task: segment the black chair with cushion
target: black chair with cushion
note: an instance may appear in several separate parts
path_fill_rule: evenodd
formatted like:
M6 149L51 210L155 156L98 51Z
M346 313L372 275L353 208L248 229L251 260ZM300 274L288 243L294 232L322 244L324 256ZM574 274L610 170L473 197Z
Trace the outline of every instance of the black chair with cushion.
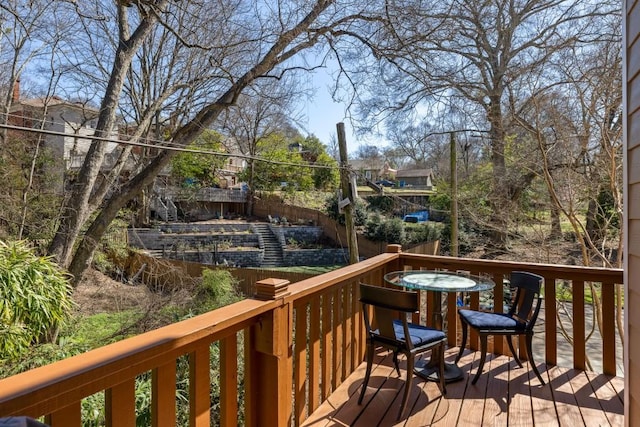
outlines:
M534 362L532 348L533 329L538 316L542 300L540 293L544 277L528 272L514 271L511 275L510 283L512 288L517 290L508 313L493 313L463 309L458 311L462 327L462 342L456 362L460 359L466 346L468 326L479 332L481 347L481 356L480 363L472 383L475 384L481 375L487 352L487 339L489 335L504 336L508 338L507 342L515 360L519 366L523 366L514 348L512 340L514 336L526 336L526 356L539 380L544 385L545 383Z
M362 304L367 337L366 358L367 366L364 381L358 403L361 404L369 381L376 347L380 346L393 350L393 360L399 377L401 375L398 362L398 353L406 355L407 365L407 375L402 403L397 418L401 418L407 403L414 373L415 356L429 350L440 353L439 380L442 395L446 394L444 378L444 348L446 337L442 331L407 322L407 314L416 312L419 308L419 297L417 293L385 288L364 284L360 284L360 300ZM369 316L373 310L373 319Z

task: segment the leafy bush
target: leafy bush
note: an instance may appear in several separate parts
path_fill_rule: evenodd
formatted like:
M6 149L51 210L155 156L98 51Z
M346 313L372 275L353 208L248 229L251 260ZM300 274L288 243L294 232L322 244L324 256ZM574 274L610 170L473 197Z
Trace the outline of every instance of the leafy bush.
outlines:
M221 135L214 131L207 130L200 135L188 148L195 152L183 152L175 156L172 161L171 168L171 174L174 179L179 182L182 187L189 188L212 187L218 183L217 172L226 164L226 157L219 157L197 151L222 152Z
M386 214L392 214L395 207L395 203L394 198L390 196L379 195L377 196L371 196L367 198L368 206L370 210L380 212Z
M404 222L399 218L385 219L378 214L374 214L370 219L365 226L365 236L372 241L380 241L392 244L405 244L407 241Z
M109 225L107 231L102 238L99 246L93 257L93 267L99 271L109 276L116 277L121 273L118 266L123 264L129 254L129 246L126 238L128 225L129 225L128 219L132 215L130 211L126 210L122 210L114 220Z
M0 242L0 358L15 358L28 349L31 344L52 339L67 318L73 306L71 297L72 289L69 281L70 277L49 258L36 256L25 241Z
M405 225L405 229L407 236L407 243L416 243L431 242L436 240L440 240L442 236L443 224L431 222L425 222L427 223Z
M340 224L345 225L345 217L343 213L339 213L338 202L338 198L336 194L330 196L326 202L326 212L329 217L335 220ZM368 213L366 209L366 203L360 199L356 199L354 206L355 206L354 213L354 221L356 226L365 226L368 218Z
M198 288L194 297L194 301L198 305L193 309L197 313L203 313L239 301L241 298L236 288L236 280L228 270L217 270L205 269L202 273L202 281Z

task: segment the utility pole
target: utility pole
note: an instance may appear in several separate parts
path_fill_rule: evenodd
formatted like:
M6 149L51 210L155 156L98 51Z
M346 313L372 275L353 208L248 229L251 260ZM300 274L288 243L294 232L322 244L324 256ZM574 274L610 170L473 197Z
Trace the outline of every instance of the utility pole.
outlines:
M451 256L458 257L458 204L457 171L457 154L455 132L450 132L450 157L451 179L451 205L450 209L451 215L451 228L450 232L451 246Z
M337 130L340 160L340 176L342 195L343 200L338 200L338 206L343 208L345 216L345 221L350 264L354 264L359 262L359 256L357 238L354 217L355 202L354 193L351 183L350 176L350 172L348 168L347 147L344 123L341 122L336 124Z

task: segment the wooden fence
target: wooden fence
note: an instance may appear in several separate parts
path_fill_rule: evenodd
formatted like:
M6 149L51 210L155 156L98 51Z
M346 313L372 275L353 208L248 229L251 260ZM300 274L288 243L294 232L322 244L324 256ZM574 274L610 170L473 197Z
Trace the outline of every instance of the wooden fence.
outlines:
M314 276L316 274L291 272L277 270L242 268L236 268L217 266L185 261L155 258L149 255L137 252L132 252L123 268L129 278L136 276L136 280L153 289L159 289L170 290L175 287L191 283L202 275L202 269L221 270L229 271L238 282L238 287L241 293L246 296L251 296L255 294L255 283L271 277L276 277L294 283Z

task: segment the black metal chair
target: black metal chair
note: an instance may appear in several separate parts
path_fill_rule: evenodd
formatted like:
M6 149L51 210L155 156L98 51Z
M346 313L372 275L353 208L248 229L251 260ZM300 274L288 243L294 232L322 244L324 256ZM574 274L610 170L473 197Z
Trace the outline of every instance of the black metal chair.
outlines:
M416 312L419 308L419 297L417 293L385 288L364 284L360 284L360 300L362 304L367 337L366 359L367 365L366 372L358 404L362 403L371 373L376 346L381 346L393 350L393 359L398 376L401 376L398 361L398 353L405 354L407 361L407 375L402 403L397 418L401 418L407 403L412 382L416 355L430 350L440 352L439 381L442 394L446 394L444 378L444 348L446 337L442 331L411 323L407 321L407 314ZM371 307L373 311L373 320L370 316Z
M460 359L466 346L468 326L479 332L481 347L481 354L480 363L471 384L475 384L481 375L487 352L487 339L489 335L505 336L513 356L519 367L523 366L514 348L512 340L513 336L526 336L526 355L537 377L544 386L544 381L534 362L532 348L533 329L539 313L542 299L540 293L544 279L540 276L529 272L515 271L511 273L510 285L517 290L508 313L493 313L463 309L458 311L462 327L462 341L459 353L456 358L456 363Z

